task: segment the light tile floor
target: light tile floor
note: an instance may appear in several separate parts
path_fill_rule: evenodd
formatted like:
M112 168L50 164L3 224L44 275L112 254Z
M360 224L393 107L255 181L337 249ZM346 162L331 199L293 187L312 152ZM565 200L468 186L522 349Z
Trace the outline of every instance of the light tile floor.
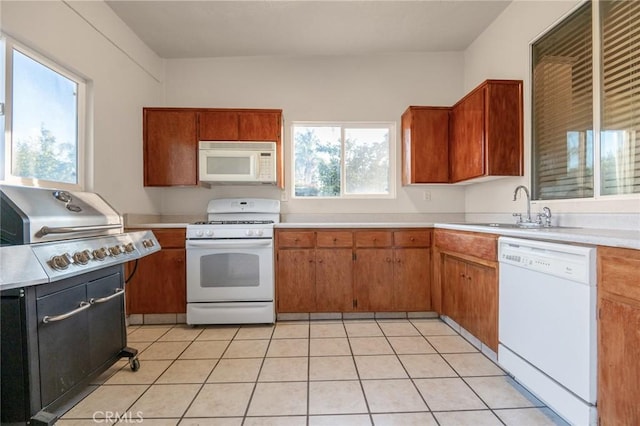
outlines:
M565 425L562 419L511 379L496 365L440 320L429 319L280 322L274 325L216 326L190 327L186 325L134 326L128 328L128 345L140 350L141 369L131 372L127 360L121 360L98 379L91 393L65 413L58 425L86 425L141 422L146 425L338 425L439 425L443 426L486 425Z

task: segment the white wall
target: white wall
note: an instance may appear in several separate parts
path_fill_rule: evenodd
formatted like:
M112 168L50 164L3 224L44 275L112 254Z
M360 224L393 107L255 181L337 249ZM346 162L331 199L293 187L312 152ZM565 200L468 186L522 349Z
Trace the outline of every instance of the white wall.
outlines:
M582 2L577 0L537 1L515 0L503 12L474 42L465 52L464 77L464 90L468 91L487 78L524 79L524 99L525 121L524 131L525 155L525 176L521 178L509 178L468 186L466 192L466 212L468 218L475 213L500 213L523 212L525 208L525 201L512 202L515 186L522 184L531 187L531 90L529 49L532 42ZM542 201L533 203L532 211L540 211L546 204L556 213L640 213L640 196L625 199L606 197L598 200L554 201Z
M89 82L90 92L89 134L87 160L87 190L98 192L120 212L156 213L160 211L160 193L143 188L142 163L142 106L159 103L162 96L163 61L137 38L104 2L20 1L2 1L1 29L6 34L84 77Z
M203 107L277 108L283 110L285 122L286 190L291 192L291 153L290 126L293 121L392 121L397 123L396 171L400 169L400 116L409 105L453 105L462 95L462 53L433 53L338 57L258 57L167 60L165 106ZM464 212L464 188L450 186L402 187L398 171L396 182L397 200L306 200L292 199L282 203L283 213L369 213ZM260 196L280 198L280 191L273 188L257 187L217 187L213 189L172 188L163 191L162 212L166 214L191 214L205 211L207 200L220 196ZM431 193L431 201L424 201L422 193L427 188Z

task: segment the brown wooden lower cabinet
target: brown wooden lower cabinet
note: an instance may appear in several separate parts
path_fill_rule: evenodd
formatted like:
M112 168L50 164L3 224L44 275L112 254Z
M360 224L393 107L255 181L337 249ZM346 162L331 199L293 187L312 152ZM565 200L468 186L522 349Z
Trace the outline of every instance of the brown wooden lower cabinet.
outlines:
M640 270L640 251L636 250L602 247L598 247L598 304L599 308L598 333L598 406L599 425L605 426L622 425L640 425L640 406L638 394L638 385L640 381L640 285L638 279L638 270Z
M278 312L350 312L425 311L430 309L431 230L425 229L387 230L330 230L289 229L276 231L276 295Z
M126 302L127 314L149 314L186 313L186 267L185 228L161 228L152 229L162 248L160 251L138 260L138 264L134 275L126 286ZM131 272L134 266L132 261L126 265L127 277Z
M486 345L497 352L498 344L498 282L497 235L437 229L435 233L436 249L436 256L434 260L435 284L438 288L436 292L441 298L437 306L441 306L441 313L451 318Z
M315 279L315 249L290 249L278 251L277 269L276 273L278 286L277 289L277 308L278 312L308 312L315 311L316 302Z
M316 251L316 306L315 308L317 312L346 312L353 309L353 276L352 269L353 261L352 250L349 248L318 248Z

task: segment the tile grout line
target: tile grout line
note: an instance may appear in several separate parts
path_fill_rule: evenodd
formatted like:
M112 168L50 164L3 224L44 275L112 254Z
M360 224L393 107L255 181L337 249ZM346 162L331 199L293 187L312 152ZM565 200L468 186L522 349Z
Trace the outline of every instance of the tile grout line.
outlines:
M238 334L240 327L238 328L229 341L225 348L216 361L212 369L206 377L191 401L186 408L182 414L179 419L178 424L180 424L189 410L200 394L208 382L209 379L222 359L224 355L227 351L232 342ZM201 332L197 335L199 336L209 327L205 326ZM195 337L191 343L196 342L197 336ZM189 344L185 350L186 351L191 344ZM183 351L180 355L182 355Z

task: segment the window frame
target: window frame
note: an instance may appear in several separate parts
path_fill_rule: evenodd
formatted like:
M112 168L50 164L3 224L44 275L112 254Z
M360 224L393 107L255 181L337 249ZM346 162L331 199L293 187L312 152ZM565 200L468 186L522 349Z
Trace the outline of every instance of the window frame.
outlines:
M533 97L534 71L534 44L564 23L577 11L592 0L583 0L577 4L544 31L529 42L529 89L531 94L529 103L531 120L530 133L531 140L530 161L531 172L529 178L529 183L532 190L532 203L543 203L547 204L575 202L631 200L640 199L640 193L602 194L601 141L603 106L602 96L603 92L603 72L602 61L603 57L602 46L602 32L600 6L597 2L591 4L592 58L592 137L593 147L592 151L593 183L593 195L589 197L565 198L554 198L550 199L540 198L534 198L534 185L536 170L536 160L534 156L534 147L536 142L534 136L535 126L533 120L535 106Z
M0 183L23 186L53 188L80 191L85 189L86 177L87 127L87 105L88 81L84 78L57 62L31 48L28 47L4 33L0 33L0 52L3 56L3 66L0 72L4 78L4 93L0 93L0 103L4 103L4 112L3 117L4 130L2 139L0 143L0 156L2 160L0 166ZM77 136L76 169L76 184L72 183L18 176L12 175L12 167L13 157L12 153L13 143L12 133L13 115L13 53L14 49L22 54L77 84L76 103L76 132Z
M290 195L291 199L300 200L338 200L345 199L354 200L377 199L396 199L396 141L397 123L393 121L292 121L289 127L290 132L291 150L290 156L291 164L291 181ZM341 139L341 143L340 174L341 178L340 187L340 194L337 196L297 196L295 193L296 186L295 181L295 162L296 158L295 151L295 139L294 135L296 126L335 127L340 127ZM389 192L386 194L352 194L346 193L345 188L346 163L345 162L345 141L344 137L345 129L353 129L388 129L389 133L389 167L388 171L389 187Z

